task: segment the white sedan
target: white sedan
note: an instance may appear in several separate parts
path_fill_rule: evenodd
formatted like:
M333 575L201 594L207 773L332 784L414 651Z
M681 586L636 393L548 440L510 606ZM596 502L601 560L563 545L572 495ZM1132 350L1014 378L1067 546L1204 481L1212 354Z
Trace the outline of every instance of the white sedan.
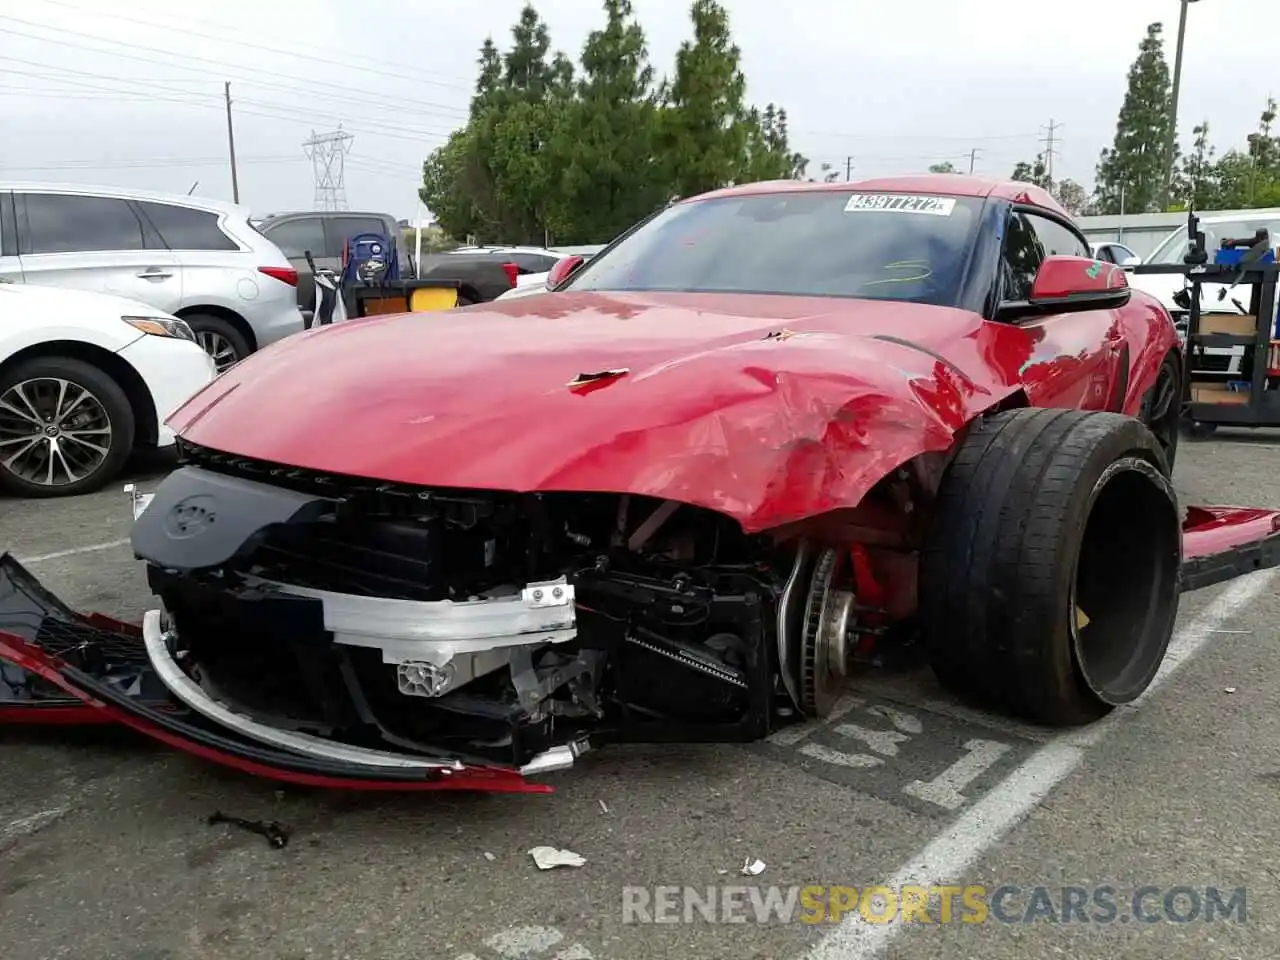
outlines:
M83 291L0 282L0 491L28 497L54 497L95 491L118 475L134 450L171 447L175 438L164 422L168 415L217 376L216 366L184 321L133 300Z

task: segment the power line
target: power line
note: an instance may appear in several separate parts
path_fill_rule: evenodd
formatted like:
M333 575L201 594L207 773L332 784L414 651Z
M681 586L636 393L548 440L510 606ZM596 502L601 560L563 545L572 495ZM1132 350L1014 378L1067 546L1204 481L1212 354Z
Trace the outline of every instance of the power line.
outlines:
M795 133L806 136L825 137L858 140L913 140L983 142L1006 140L1028 140L1040 138L1041 130L1029 133L1008 134L984 136L917 134L880 134L844 133L804 130L796 130Z
M408 75L350 61L337 60L334 55L337 51L308 44L291 43L291 47L306 46L322 51L322 55L299 54L296 49L289 49L253 43L239 38L226 38L191 30L186 27L174 27L154 19L141 19L81 6L61 0L43 0L48 4L112 19L133 23L155 29L162 29L233 45L322 63L328 66L340 65L346 68L390 78L402 83L407 81L461 89L472 90L475 84L452 75L426 69L421 66L381 60L389 66L397 66L413 72ZM424 79L421 74L451 78L447 82ZM214 25L223 30L232 29L212 21L190 20L194 22Z
M370 110L391 111L401 115L418 114L451 122L468 117L468 108L398 97L393 106L382 102L382 94L349 87L337 88L331 84L319 83L300 77L292 77L293 85L274 79L268 82L256 77L243 75L234 71L248 70L255 73L257 68L239 66L220 71L102 49L55 38L40 37L15 31L5 31L10 35L20 36L53 46L85 51L107 57L121 58L200 73L203 77L174 77L144 80L138 78L107 76L95 71L82 71L56 65L1 55L0 60L52 70L90 76L98 80L152 87L158 84L198 84L228 77L235 82L270 91L293 94L311 100L331 101L361 107L362 111ZM57 75L28 74L36 79L57 80ZM192 93L196 91L181 90L175 92ZM328 91L342 89L341 94Z
M334 113L300 108L295 105L270 101L240 100L239 102L267 108L272 112L265 112L261 109L239 109L240 114L300 124L315 127L321 117L326 124L339 119ZM414 128L388 120L366 118L361 121L361 130L353 132L364 132L374 136L405 140L421 144L424 139L436 138L443 140L449 132ZM151 100L222 109L221 96L176 90L152 84L141 90L126 90L127 93L148 93ZM120 91L94 83L64 78L60 82L95 91L118 92ZM45 68L50 65L0 56L0 60L29 64ZM96 77L94 73L66 68L56 68L79 76ZM180 95L176 97L158 95L164 93ZM118 82L133 83L122 78Z
M6 163L4 168L9 171L28 172L60 172L111 170L144 169L220 166L228 162L225 156L214 157L168 158L141 158L68 161L30 166L13 166ZM237 164L301 163L306 157L300 155L282 156L238 157Z
M219 60L187 54L182 55L180 61L166 60L121 53L54 37L40 36L9 28L5 35L24 37L38 42L78 49L104 56L121 58L126 56L130 61L151 63L170 68L225 78L229 73L226 64ZM269 70L254 66L236 65L233 69L239 73L257 74L273 79L272 87L277 89L280 80L304 84L303 88L295 87L292 92L362 105L377 102L384 94L380 92L345 88L345 95L327 94L316 92L331 84L318 83L310 78ZM32 26L48 31L83 38L136 50L164 55L166 51L150 46L94 36L65 28L54 27L0 14L0 20ZM462 108L424 101L415 101L399 98L399 102L421 104L425 109L420 112L445 111L463 114ZM230 79L262 85L258 78L232 75ZM192 66L189 61L208 63L211 67ZM2 59L28 63L7 56ZM34 64L49 69L50 64Z
M114 39L67 28L5 15L0 17L3 20L55 33L78 37L116 46L150 52L163 53L163 49L152 46ZM225 71L225 62L214 58L185 53L181 55L182 62L191 61L209 64ZM269 76L283 79L298 80L298 76L260 68L241 65L237 68ZM10 34L51 42L48 38L41 37L10 30ZM248 42L220 40L238 46L256 46ZM167 66L183 66L176 63L162 63ZM190 32L179 28L174 28L185 35ZM333 66L333 59L323 61L328 65ZM288 52L267 48L263 48L278 53ZM390 74L398 79L407 79L397 74ZM147 23L151 27L161 26L155 23ZM190 67L186 69L198 70L203 68ZM109 53L109 51L95 50L100 53Z

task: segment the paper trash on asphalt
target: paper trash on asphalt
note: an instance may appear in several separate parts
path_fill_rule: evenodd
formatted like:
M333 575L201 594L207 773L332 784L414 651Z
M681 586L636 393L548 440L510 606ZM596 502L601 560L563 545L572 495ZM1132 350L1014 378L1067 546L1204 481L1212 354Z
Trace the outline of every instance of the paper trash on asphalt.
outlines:
M578 854L567 850L561 850L547 846L538 846L527 851L541 870L549 870L558 867L580 867L586 864L585 858Z

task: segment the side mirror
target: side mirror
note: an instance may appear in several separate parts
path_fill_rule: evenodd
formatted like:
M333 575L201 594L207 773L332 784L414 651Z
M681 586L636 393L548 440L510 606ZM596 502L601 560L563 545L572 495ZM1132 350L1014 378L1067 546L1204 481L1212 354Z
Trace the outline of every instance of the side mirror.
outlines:
M1125 272L1119 265L1083 257L1051 256L1044 260L1036 274L1028 301L1003 302L998 310L1001 319L1014 320L1032 316L1093 310L1115 309L1129 302L1131 292Z
M1134 255L1123 258L1120 265L1124 268L1129 269L1141 265L1143 261L1139 256Z
M548 291L553 291L584 263L584 257L577 255L571 255L557 261L548 273L546 279L545 284Z

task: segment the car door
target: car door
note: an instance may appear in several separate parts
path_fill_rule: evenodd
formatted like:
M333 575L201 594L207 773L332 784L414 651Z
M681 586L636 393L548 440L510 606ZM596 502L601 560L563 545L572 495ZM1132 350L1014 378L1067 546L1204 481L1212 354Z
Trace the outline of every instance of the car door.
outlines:
M166 248L153 229L145 226L127 201L116 197L32 191L14 193L20 264L25 283L79 289L136 299L166 313L176 312L182 304L182 279L176 256Z
M1032 357L1023 369L1023 378L1032 406L1106 410L1114 403L1110 387L1122 362L1126 363L1123 333L1117 311L1093 310L1041 316L1020 322L1019 326L1031 335L1034 344ZM1044 214L1026 209L1014 208L1007 223L1002 254L1002 300L1028 300L1036 272L1046 256L1056 255L1092 257L1088 243L1067 225Z
M303 214L287 216L265 222L258 228L260 233L275 244L298 272L298 303L305 315L310 315L314 312L315 298L314 277L305 255L309 252L318 268L339 271L341 263L328 255L323 214L308 215Z

